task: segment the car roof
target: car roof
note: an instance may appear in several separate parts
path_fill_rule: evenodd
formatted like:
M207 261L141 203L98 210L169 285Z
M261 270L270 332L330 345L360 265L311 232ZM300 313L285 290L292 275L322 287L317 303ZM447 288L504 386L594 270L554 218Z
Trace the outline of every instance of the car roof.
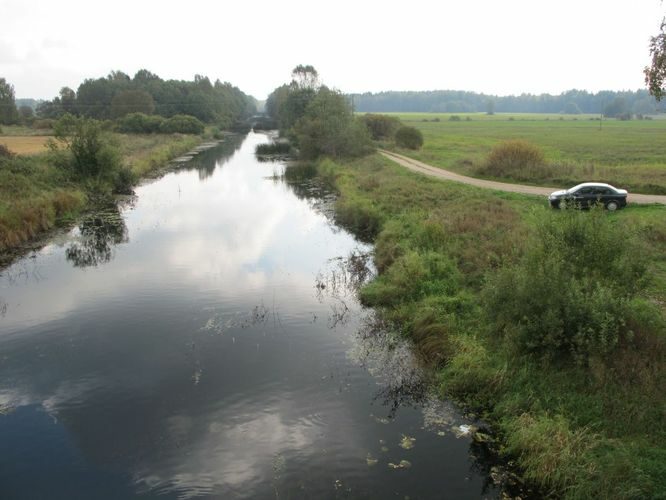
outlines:
M572 190L577 188L588 187L605 187L610 188L616 191L618 189L611 185L605 183L591 182L585 182L572 187L572 188L569 189Z

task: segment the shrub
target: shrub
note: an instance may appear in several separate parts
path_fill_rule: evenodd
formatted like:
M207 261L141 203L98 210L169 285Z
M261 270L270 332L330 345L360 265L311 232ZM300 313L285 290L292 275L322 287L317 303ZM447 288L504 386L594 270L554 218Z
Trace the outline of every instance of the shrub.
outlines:
M175 115L163 121L160 127L161 132L168 133L197 134L203 133L204 129L203 123L198 119L189 115Z
M361 120L368 129L373 140L391 139L400 126L401 124L400 120L394 117L380 114L367 114L360 117Z
M56 122L54 129L56 139L49 142L50 156L51 162L56 166L68 172L76 179L87 181L91 180L100 187L113 185L121 167L121 160L119 150L108 135L103 132L99 121L87 118L77 117L67 114Z
M461 117L458 115L452 115L449 117L449 121L461 121Z
M148 115L141 113L130 113L117 120L117 124L116 127L119 132L128 133L147 134L160 132L161 129L164 122L164 118L157 115Z
M404 126L396 131L395 138L396 144L400 147L415 150L421 148L423 144L423 136L419 129L412 127Z
M130 167L125 165L118 169L117 173L113 182L113 191L118 194L132 194L133 190L133 186L137 179L137 177Z
M277 142L274 142L263 144L256 145L255 152L258 155L285 155L290 154L292 150L291 146L288 142L281 141Z
M519 351L533 354L545 359L570 358L584 365L592 356L604 359L620 344L631 341L633 334L632 328L651 327L644 324L644 304L640 304L634 299L646 284L646 263L633 235L614 224L612 219L599 208L589 213L574 211L562 213L547 213L537 218L535 234L528 243L525 255L517 264L500 270L489 276L483 292L485 309L493 330Z
M505 141L493 148L486 161L480 170L480 174L502 177L506 176L518 178L531 178L540 176L542 175L536 172L543 168L545 164L544 154L538 147L524 140L512 140Z
M55 120L46 118L44 119L37 119L32 123L32 127L33 129L42 130L53 129L55 122Z

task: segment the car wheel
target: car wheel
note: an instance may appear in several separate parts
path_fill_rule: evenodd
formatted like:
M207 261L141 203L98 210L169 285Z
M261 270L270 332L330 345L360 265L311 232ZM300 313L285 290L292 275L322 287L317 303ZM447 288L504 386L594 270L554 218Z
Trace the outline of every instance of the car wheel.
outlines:
M606 203L606 209L609 211L614 211L618 210L619 206L619 204L615 201L610 201Z

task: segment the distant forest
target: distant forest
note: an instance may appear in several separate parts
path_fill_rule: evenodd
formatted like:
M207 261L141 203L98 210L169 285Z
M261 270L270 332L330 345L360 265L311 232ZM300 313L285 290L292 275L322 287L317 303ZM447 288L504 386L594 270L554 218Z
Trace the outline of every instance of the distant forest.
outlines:
M496 96L464 91L442 90L438 91L388 91L377 93L351 94L357 112L429 112L462 113L474 112L499 113L554 113L577 114L583 113L598 114L603 112L606 116L649 115L664 111L664 103L658 103L646 90L630 91L603 91L592 93L582 90L569 90L558 95L542 94L538 95L524 94L517 96Z
M120 71L114 71L105 77L85 80L76 91L64 86L54 100L37 102L33 100L17 100L17 104L34 108L38 117L45 118L57 118L63 114L67 113L99 119L116 119L131 113L155 114L167 118L177 115L191 115L206 123L214 123L225 128L254 114L256 110L256 100L229 83L218 80L213 83L206 76L196 75L193 81L173 80L164 80L147 70L141 69L132 77Z

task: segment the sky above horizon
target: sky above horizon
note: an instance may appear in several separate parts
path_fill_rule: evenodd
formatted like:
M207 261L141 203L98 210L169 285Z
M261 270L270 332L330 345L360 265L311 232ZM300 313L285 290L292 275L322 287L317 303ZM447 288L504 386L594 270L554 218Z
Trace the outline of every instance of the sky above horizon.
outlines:
M301 0L239 2L124 0L107 3L73 0L0 0L4 28L0 33L0 75L15 87L16 98L52 99L64 85L76 89L84 79L102 77L116 69L131 75L143 67L165 79L192 80L196 73L229 82L261 101L276 87L290 80L291 69L300 64L313 64L325 84L347 93L376 92L386 90L464 90L496 95L558 93L571 89L598 90L636 90L645 88L642 69L650 62L648 42L657 32L666 7L661 0L563 0L554 3L532 0L423 1L339 1L323 3Z

